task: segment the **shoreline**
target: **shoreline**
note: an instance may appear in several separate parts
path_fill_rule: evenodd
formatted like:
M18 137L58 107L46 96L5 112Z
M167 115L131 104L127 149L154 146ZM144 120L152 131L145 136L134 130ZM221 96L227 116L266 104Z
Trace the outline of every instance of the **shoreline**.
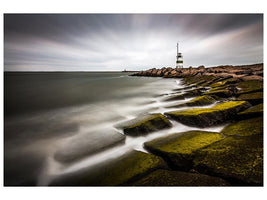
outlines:
M148 135L154 132L172 127L169 120L173 120L191 127L207 128L220 125L226 125L221 132L197 131L176 132L169 135L160 137L144 143L144 147L150 154L134 150L103 165L67 176L59 177L52 181L50 185L112 186L116 185L137 186L263 186L263 68L262 64L240 66L235 69L231 66L223 66L207 69L203 66L197 68L181 69L154 69L139 72L131 76L161 76L165 78L182 78L184 87L176 90L163 101L168 102L192 97L193 99L187 102L175 105L175 108L187 108L161 114L145 114L118 126L126 136L136 137ZM207 105L214 105L207 108L200 108ZM199 108L189 108L197 105Z

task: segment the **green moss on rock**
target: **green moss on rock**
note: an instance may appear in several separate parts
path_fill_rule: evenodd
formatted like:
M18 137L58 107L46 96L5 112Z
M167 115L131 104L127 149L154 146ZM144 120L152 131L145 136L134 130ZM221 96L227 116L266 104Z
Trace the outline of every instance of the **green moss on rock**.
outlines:
M135 180L157 169L166 168L166 165L162 159L156 156L138 151L133 151L120 157L110 161L91 167L73 173L67 174L57 178L52 181L51 185L68 186L66 185L81 186L108 186L123 185Z
M263 118L261 117L257 117L259 118L254 118L240 121L235 123L233 123L225 127L221 132L225 135L231 135L246 136L258 134L262 134L263 132Z
M197 97L186 103L187 106L199 106L208 105L216 102L216 100L210 96L206 95L205 96L201 96Z
M232 102L227 102L216 105L210 108L198 108L182 110L174 111L165 113L165 114L178 121L184 124L193 126L202 127L206 127L222 123L226 121L235 117L238 112L242 111L247 108L251 106L250 105L249 103L245 101L230 101Z
M168 128L172 126L170 122L161 114L159 113L155 113L157 114L149 114L141 116L120 125L119 126L123 129L124 133L124 134L134 136L144 135L154 131L161 130L161 129Z
M253 135L253 136L241 137L228 137L222 140L212 144L204 148L197 151L194 161L193 161L195 169L198 171L206 174L218 176L226 179L238 185L263 185L263 135Z
M256 105L260 103L263 103L263 92L257 92L253 93L241 94L237 99L237 100L246 101L250 102L252 105Z
M251 107L247 109L242 112L238 113L238 117L242 119L250 118L259 116L263 116L263 103L261 104L259 104L255 106Z
M262 81L258 81L252 80L250 81L246 81L237 83L237 87L241 90L238 91L238 94L242 94L246 93L255 92L263 91L263 83Z
M137 186L226 186L230 185L226 181L222 179L217 177L213 177L201 174L193 173L189 173L177 171L161 170L157 170L153 172L133 183L132 185Z
M191 169L191 162L193 158L195 150L202 148L212 143L224 138L218 133L202 131L187 131L189 132L177 133L163 137L144 143L144 147L151 152L162 157L172 166L179 169Z

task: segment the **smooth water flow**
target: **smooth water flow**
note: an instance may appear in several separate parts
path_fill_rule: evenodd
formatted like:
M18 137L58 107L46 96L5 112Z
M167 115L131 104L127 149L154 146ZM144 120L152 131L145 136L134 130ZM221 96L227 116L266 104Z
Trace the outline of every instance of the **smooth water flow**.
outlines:
M5 73L4 97L5 103L5 120L4 124L5 132L4 138L5 158L5 183L10 184L47 185L54 178L61 175L95 165L110 159L118 157L133 149L146 152L143 146L144 142L169 134L191 130L203 130L198 128L188 127L172 120L173 127L144 136L136 137L126 137L125 143L88 154L81 157L81 159L68 162L60 162L56 157L57 153L61 155L60 159L70 159L67 154L87 152L88 145L98 147L101 143L105 144L112 137L111 132L116 132L123 134L122 130L115 128L117 124L134 118L143 113L162 113L178 109L166 107L171 105L188 101L193 98L171 102L164 102L163 99L174 94L174 89L183 88L179 79L172 79L141 77L131 77L126 73L112 72L99 73L95 72L85 73ZM204 129L211 131L220 131L223 126Z

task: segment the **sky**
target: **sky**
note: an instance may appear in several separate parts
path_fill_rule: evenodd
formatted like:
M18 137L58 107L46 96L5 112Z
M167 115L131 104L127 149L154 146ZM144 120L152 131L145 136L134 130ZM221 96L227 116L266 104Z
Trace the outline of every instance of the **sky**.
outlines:
M176 55L176 43L179 42L179 49L184 58L184 67L203 65L207 67L229 64L233 65L263 63L263 14L258 14L4 14L4 71L120 71L125 69L130 70L143 70L152 68L175 67Z

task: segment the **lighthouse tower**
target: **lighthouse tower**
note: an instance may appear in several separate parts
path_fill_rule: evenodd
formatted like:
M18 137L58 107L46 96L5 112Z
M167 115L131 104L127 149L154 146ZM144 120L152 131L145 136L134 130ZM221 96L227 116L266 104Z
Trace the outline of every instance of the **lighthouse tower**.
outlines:
M176 62L176 68L183 68L183 58L182 53L179 53L179 45L177 42L177 54L176 59L177 57Z

